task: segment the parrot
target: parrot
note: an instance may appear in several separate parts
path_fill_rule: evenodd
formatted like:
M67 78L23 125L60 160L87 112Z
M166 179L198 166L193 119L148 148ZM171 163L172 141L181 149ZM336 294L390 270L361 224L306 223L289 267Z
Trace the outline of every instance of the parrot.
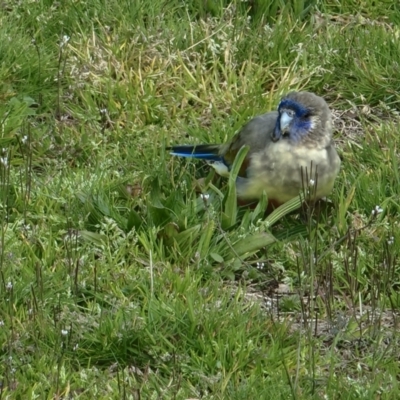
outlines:
M248 152L241 166L235 183L238 201L257 201L265 191L269 203L276 207L299 195L306 185L316 183L314 194L316 200L323 198L330 194L340 169L341 161L333 143L331 110L323 98L311 92L302 91L287 93L281 100L276 111L271 111L255 117L245 124L234 137L225 144L174 145L168 148L171 155L205 160L221 176L228 177L237 152L244 146L248 146ZM304 182L305 170L315 172L316 181L309 175L309 182Z

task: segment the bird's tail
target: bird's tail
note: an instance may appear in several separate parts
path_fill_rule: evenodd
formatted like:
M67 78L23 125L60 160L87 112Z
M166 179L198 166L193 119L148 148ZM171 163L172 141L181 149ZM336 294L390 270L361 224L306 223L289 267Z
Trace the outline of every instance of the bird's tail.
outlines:
M193 158L202 159L210 161L221 161L222 159L219 154L219 150L220 146L218 145L212 145L207 144L203 145L178 145L167 148L170 152L170 154L175 156Z

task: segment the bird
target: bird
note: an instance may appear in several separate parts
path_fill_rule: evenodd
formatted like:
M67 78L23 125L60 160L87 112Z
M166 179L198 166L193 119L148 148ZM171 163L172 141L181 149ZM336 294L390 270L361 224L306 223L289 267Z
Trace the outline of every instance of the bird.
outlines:
M303 91L297 92L293 91L283 96L276 111L271 111L255 117L245 124L242 128L231 140L224 144L175 145L168 148L171 155L206 160L222 177L228 177L236 155L242 146L248 146L248 152L240 168L236 181L236 191L238 200L244 202L258 201L266 192L269 204L273 204L275 208L298 195L305 187L314 185L314 201L328 196L331 192L340 169L341 161L333 144L331 111L323 98L311 92ZM309 182L304 182L304 176L308 176ZM310 177L311 170L316 174Z

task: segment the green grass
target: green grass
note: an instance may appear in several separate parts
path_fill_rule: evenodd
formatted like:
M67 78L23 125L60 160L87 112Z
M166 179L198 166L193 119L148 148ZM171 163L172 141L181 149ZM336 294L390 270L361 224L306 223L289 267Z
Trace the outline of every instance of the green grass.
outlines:
M396 2L312 0L302 2L264 1L127 1L55 2L3 1L0 19L0 291L0 399L67 398L100 399L398 399L400 236L399 112L400 108L400 7ZM265 199L253 210L236 207L234 181L219 179L204 164L170 157L165 147L174 143L222 142L229 139L250 117L275 108L284 92L303 89L315 92L328 100L335 117L335 137L343 166L331 197L332 206L290 215L290 207L264 218ZM383 212L372 214L377 205Z

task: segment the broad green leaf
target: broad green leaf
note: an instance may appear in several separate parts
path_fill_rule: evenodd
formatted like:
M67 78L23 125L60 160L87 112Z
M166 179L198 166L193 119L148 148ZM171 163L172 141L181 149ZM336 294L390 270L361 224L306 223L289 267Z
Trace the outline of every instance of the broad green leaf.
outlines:
M200 256L201 259L206 257L210 250L210 244L215 228L215 224L214 220L209 220L205 227L201 236L198 248L198 252Z
M141 216L133 209L131 209L127 220L127 230L129 231L134 228L137 230L142 226L143 222L143 220Z
M305 199L304 193L301 192L298 196L288 201L280 206L271 213L265 220L267 227L269 227L273 225L285 216L296 210L300 208Z
M79 235L86 241L97 245L101 245L107 243L107 236L99 233L93 232L86 230L81 230L83 231L79 231Z
M210 254L209 254L212 259L218 263L223 263L224 261L223 257L216 253L211 252Z
M236 180L241 166L249 150L249 146L242 146L238 152L236 156L230 172L228 183L228 191L224 200L224 213L222 216L222 228L227 229L232 226L236 223L237 213L237 205L236 184Z
M256 207L251 214L251 222L254 223L256 222L258 218L261 218L264 214L267 207L268 201L265 191L264 191Z
M236 242L233 247L235 252L237 256L242 257L240 256L252 254L269 245L277 241L275 237L271 234L267 232L258 232Z
M192 244L198 237L201 230L201 224L198 224L181 232L176 235L175 239L179 246L185 246L189 243Z

